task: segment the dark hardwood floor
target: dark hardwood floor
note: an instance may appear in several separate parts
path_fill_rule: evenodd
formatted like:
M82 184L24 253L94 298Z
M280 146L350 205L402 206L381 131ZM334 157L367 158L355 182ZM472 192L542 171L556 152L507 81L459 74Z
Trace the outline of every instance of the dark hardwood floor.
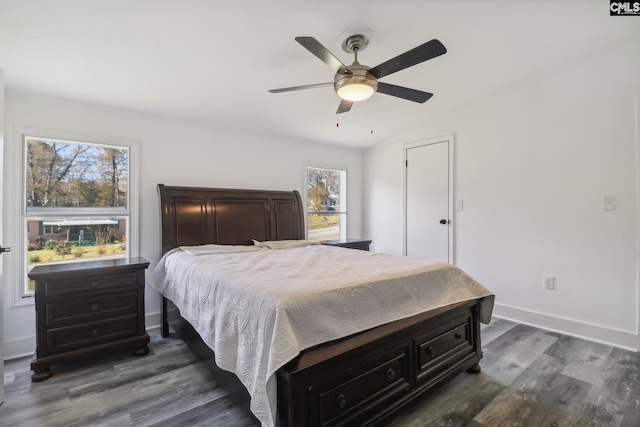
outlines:
M491 325L482 325L484 358L481 362L482 372L478 375L464 373L415 405L390 423L392 427L457 426L482 427L513 426L640 426L640 354L495 318ZM0 408L0 426L216 426L251 427L260 425L249 412L247 393L233 375L213 367L204 367L180 339L165 339L153 335L149 355L135 358L127 351L85 361L54 366L52 379L38 383L30 382L29 357L5 362L5 402Z

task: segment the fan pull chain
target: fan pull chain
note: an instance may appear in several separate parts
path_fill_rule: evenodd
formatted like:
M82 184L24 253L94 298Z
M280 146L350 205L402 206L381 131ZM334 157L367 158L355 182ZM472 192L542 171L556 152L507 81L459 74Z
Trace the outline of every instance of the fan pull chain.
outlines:
M374 133L373 128L373 101L375 96L372 96L370 102L370 133L371 135Z

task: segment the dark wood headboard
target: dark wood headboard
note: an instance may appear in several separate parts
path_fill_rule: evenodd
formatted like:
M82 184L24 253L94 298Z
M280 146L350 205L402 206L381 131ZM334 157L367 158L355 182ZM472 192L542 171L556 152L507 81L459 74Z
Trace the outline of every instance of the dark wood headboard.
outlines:
M300 194L296 191L270 191L168 186L158 184L161 206L162 254L176 247L185 245L222 244L251 245L253 239L262 241L269 240L296 240L305 239L303 209Z

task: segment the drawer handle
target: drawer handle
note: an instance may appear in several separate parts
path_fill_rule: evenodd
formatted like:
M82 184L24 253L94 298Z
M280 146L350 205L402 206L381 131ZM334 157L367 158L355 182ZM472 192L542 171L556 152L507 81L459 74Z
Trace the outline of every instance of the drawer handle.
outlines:
M393 369L389 368L386 372L386 375L389 380L391 380L395 379L395 371Z
M90 307L90 311L93 312L97 312L99 307L98 308L98 304L92 304Z
M91 333L93 337L97 337L99 332L99 330L97 329L93 329L91 332Z
M460 333L456 333L455 332L454 337L457 340L461 340L463 338L461 334Z
M426 350L426 354L432 357L435 356L436 352L432 347L428 347Z
M347 403L345 396L341 394L336 397L336 403L339 408L343 408L346 407Z
M92 288L96 288L98 286L98 282L97 281L93 281L93 283L92 281L90 285L91 287Z

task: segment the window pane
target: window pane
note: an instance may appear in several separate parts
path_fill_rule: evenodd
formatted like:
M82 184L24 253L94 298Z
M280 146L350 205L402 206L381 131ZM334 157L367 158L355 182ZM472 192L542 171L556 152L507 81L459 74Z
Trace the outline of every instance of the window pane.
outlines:
M19 194L23 208L20 249L20 266L16 270L22 297L33 296L33 283L29 282L27 274L35 265L91 261L108 258L122 258L131 255L132 250L137 252L137 242L129 240L132 227L138 226L130 217L129 192L136 187L131 182L130 164L136 148L128 144L118 145L104 144L73 139L64 140L42 134L42 130L35 130L36 137L23 132L22 180L25 193Z
M66 263L84 261L92 261L98 259L123 258L127 253L127 218L107 217L76 217L42 218L26 217L26 227L28 240L27 255L27 272L37 265ZM34 282L25 280L24 294L28 295L33 293Z
M30 207L49 208L127 208L127 202L129 153L127 148L95 145L49 139L26 137L26 158L25 173L26 203L28 212Z
M343 205L341 189L342 183L342 175L343 171L326 169L312 168L308 168L308 192L307 196L308 212L343 212L347 209Z
M346 223L345 219L346 215L338 213L310 213L308 216L308 239L311 240L321 241L326 240L339 239L341 236L340 230Z
M307 172L307 210L308 214L307 223L307 235L310 240L328 240L344 238L347 236L346 226L347 190L346 171L330 169L308 167Z

